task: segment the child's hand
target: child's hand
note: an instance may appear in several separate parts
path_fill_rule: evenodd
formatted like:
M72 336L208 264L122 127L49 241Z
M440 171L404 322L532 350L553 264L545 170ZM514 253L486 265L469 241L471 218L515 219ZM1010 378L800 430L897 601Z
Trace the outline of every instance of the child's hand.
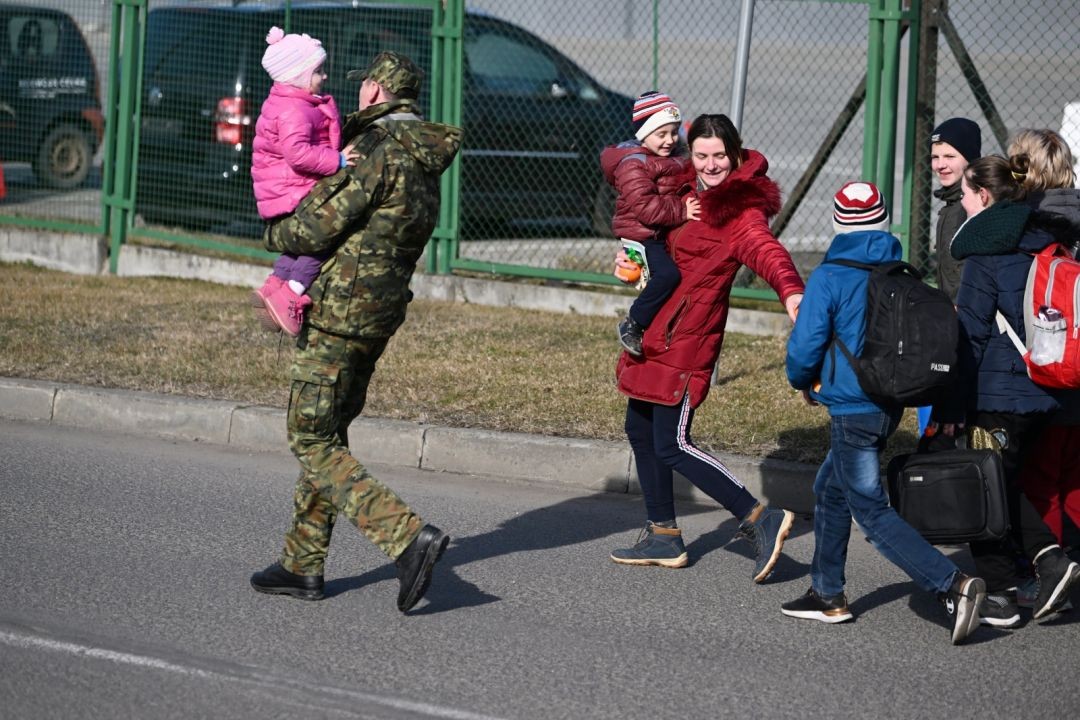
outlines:
M345 160L347 166L351 167L355 166L355 160L361 157L355 148L355 144L350 144L343 149L341 153Z
M688 196L685 200L687 220L699 220L700 202L695 196Z
M633 271L638 271L638 276L640 276L640 266L629 259L625 249L620 249L617 254L615 261L616 269L613 274L624 284L633 284L638 279L630 280L627 279L630 275L625 276L620 274L618 270L622 269L628 272Z

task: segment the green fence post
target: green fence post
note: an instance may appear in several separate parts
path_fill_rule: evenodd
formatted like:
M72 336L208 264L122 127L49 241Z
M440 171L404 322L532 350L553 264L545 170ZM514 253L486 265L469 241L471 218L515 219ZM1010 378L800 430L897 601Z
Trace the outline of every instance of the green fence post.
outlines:
M883 22L879 15L884 0L869 0L869 19L867 65L867 76L864 123L863 179L872 180L877 177L878 137L880 126L881 81L883 47Z
M110 68L120 67L119 81L110 82L109 105L106 109L108 134L104 162L106 166L108 183L103 187L103 202L106 207L106 225L110 239L110 272L117 273L120 249L125 240L134 206L133 149L138 137L135 114L138 97L137 74L142 56L141 47L144 35L141 31L147 0L114 0L112 18L113 43L110 48Z
M460 127L461 125L464 5L463 0L446 0L441 6L436 4L433 21L432 108L432 120ZM439 224L436 235L429 244L425 267L428 273L451 274L452 260L456 257L460 212L460 178L461 152L443 175L440 182L441 199Z
M916 141L919 61L921 53L921 34L922 0L910 0L909 13L908 49L907 89L904 114L905 122L904 155L902 189L902 213L898 224L895 212L893 222L895 231L899 233L904 249L904 255L910 262L913 258L912 240L916 225L916 220L913 208L913 201L917 162L917 154L921 152Z
M887 206L891 211L894 206L893 199L898 111L900 55L900 22L902 17L900 0L885 0L881 15L883 31L882 81L880 103L880 139L876 182Z

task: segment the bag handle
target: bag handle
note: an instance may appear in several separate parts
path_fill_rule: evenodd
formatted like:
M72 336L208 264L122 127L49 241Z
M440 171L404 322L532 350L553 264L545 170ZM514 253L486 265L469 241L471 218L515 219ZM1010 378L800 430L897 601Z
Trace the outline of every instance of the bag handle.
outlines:
M1007 334L1012 342L1012 343L1022 357L1027 353L1027 349L1020 340L1018 336L1000 311L996 311L996 321L999 332Z

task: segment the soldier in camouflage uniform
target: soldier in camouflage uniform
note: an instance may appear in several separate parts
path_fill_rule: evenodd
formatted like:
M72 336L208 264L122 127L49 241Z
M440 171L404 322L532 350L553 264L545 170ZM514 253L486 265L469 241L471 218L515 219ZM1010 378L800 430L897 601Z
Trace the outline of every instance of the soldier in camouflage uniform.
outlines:
M302 468L295 492L293 517L279 562L251 577L255 590L315 600L323 597L323 567L336 517L340 512L397 564L400 586L398 608L405 613L427 590L433 567L448 543L448 535L423 521L400 497L373 477L348 451L347 428L363 409L371 375L391 336L404 320L412 294L408 286L416 264L436 224L440 203L439 177L455 157L463 136L459 128L422 121L416 102L423 74L406 56L383 51L366 70L349 71L349 80L361 79L359 111L346 118L341 144L353 143L359 157L356 164L320 181L292 215L268 225L263 238L269 251L309 255L336 249L309 290L313 305L297 340L298 350L291 368L291 387L287 421L289 443Z

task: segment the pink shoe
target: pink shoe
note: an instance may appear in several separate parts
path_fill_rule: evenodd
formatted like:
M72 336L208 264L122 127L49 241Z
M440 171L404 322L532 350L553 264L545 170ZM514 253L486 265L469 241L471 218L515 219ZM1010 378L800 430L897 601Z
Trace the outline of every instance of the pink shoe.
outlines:
M308 295L298 295L291 289L287 283L282 283L278 290L265 300L265 309L271 325L263 324L270 329L279 329L294 337L298 335L303 324L306 309L313 303Z
M263 327L268 330L276 333L279 329L277 325L270 317L266 307L266 300L286 282L272 273L266 280L262 286L251 293L251 302L256 318Z
M257 302L260 306L264 304L265 300L278 290L285 281L273 274L270 274L261 287L252 292L252 301L254 305Z

